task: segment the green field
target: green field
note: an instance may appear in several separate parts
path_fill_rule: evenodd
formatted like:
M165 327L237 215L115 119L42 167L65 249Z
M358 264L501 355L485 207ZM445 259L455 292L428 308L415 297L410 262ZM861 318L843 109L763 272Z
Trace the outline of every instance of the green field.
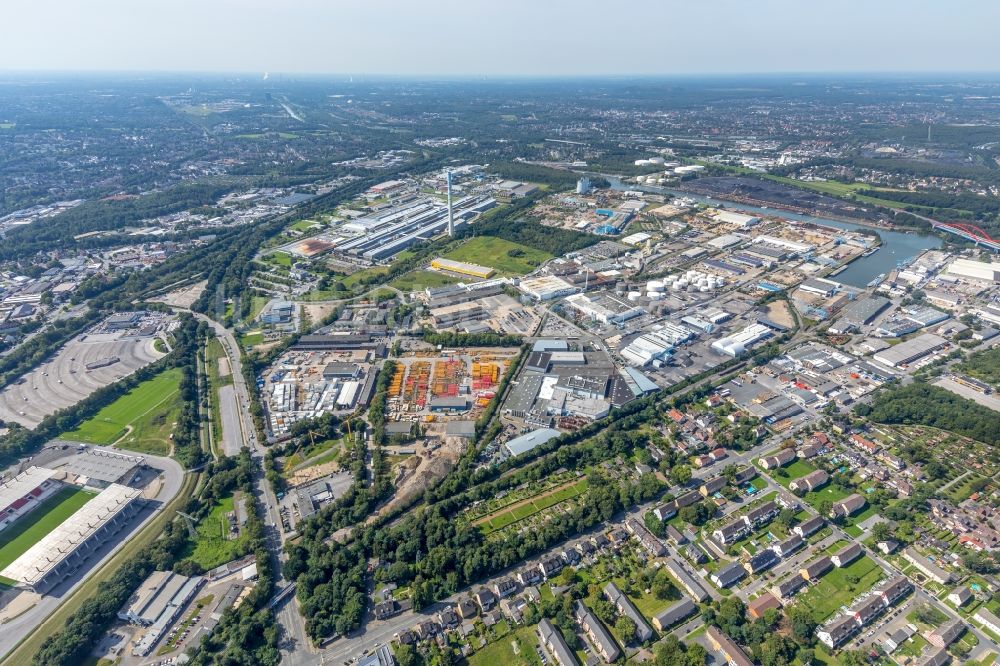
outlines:
M407 273L397 278L389 284L402 292L410 292L422 290L429 287L433 288L457 283L461 280L455 277L432 271L416 270Z
M849 603L856 597L876 584L882 577L882 571L874 561L865 555L844 568L833 568L814 585L809 587L799 595L797 603L805 605L810 611L815 621L821 624L842 606ZM852 586L848 581L849 576L857 576L858 582Z
M226 514L234 510L233 496L219 501L204 519L199 522L196 527L197 536L195 542L189 541L183 554L183 559L189 559L197 563L207 570L244 555L247 538L244 533L235 539L228 539L228 523Z
M171 368L148 380L141 383L129 392L105 407L75 430L63 434L60 438L107 446L116 442L128 433L120 445L124 448L154 454L168 454L170 449L170 434L181 408L179 388L182 373L180 368Z
M795 461L783 468L787 475L781 475L774 473L771 474L775 481L787 488L792 481L808 474L816 469L811 463L801 459L796 459Z
M284 267L291 267L293 263L293 257L287 253L278 251L280 252L274 252L266 256L265 260L271 263Z
M487 236L480 236L472 239L444 255L445 258L477 264L493 268L507 275L523 275L532 271L539 265L553 256L546 252L500 238ZM520 250L524 254L512 257L508 253L513 250Z
M519 628L488 644L467 659L468 666L533 666L542 664L535 651L538 640L534 625Z
M289 229L301 232L307 232L315 228L320 228L322 224L314 220L301 220L290 225Z
M61 489L28 514L0 533L0 569L5 568L37 542L93 498L96 494L74 487L67 486Z

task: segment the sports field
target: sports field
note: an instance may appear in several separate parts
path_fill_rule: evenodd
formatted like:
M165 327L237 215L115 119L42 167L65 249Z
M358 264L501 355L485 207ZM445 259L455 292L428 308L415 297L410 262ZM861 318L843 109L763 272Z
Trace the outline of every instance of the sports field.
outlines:
M182 374L180 368L171 368L140 384L131 391L105 407L75 430L63 434L61 438L108 446L128 434L120 444L124 448L155 454L169 453L171 429L179 414L180 406L179 386Z
M480 236L471 239L443 256L449 259L472 263L493 268L507 275L525 275L545 261L553 257L548 253L531 247L491 236Z
M67 486L59 490L31 512L0 533L0 570L6 567L42 538L94 497L95 493L90 492L74 487Z

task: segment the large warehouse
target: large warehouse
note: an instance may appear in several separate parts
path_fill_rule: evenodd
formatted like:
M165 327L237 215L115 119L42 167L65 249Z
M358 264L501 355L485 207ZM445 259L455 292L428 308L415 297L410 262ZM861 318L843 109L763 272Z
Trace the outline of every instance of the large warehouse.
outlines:
M16 581L19 585L41 593L64 581L81 568L91 554L102 547L110 537L126 527L141 507L141 503L136 501L141 494L140 490L117 484L111 484L100 493L36 543L0 572L0 576Z
M887 366L892 367L904 366L947 346L949 342L944 338L934 334L926 333L877 353L873 356L874 360Z
M199 576L191 578L167 571L156 571L145 581L131 598L127 606L118 612L119 619L150 628L134 643L133 654L137 656L144 656L148 654L205 582L205 578Z
M491 278L495 273L494 269L476 264L448 259L439 257L431 261L431 267L435 269L482 278Z
M0 530L5 529L22 517L36 508L46 499L57 491L62 484L51 478L57 473L49 469L32 466L26 470L0 485Z

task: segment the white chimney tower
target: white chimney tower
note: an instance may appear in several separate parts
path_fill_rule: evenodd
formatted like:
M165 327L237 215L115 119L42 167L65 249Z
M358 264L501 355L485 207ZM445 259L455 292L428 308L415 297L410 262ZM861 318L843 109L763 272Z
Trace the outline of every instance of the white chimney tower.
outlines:
M454 231L453 209L452 204L452 173L450 170L446 172L447 180L447 195L448 217L448 226L447 228L449 237L453 237Z

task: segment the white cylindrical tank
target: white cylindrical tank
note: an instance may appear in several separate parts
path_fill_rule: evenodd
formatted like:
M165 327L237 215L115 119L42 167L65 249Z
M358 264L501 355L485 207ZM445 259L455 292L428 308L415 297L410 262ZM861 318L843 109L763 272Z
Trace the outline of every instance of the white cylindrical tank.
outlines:
M709 292L713 290L708 286L706 285L704 286L702 286L698 289L702 292Z
M647 291L662 291L664 288L664 282L660 280L651 280L647 282L646 287Z
M651 300L659 300L664 297L663 293L658 291L647 291L647 297Z
M629 291L626 298L630 301L634 301L638 300L641 296L641 292L637 291Z
M649 158L648 161L652 164L662 165L665 163L665 159L662 157L657 156L655 157Z

